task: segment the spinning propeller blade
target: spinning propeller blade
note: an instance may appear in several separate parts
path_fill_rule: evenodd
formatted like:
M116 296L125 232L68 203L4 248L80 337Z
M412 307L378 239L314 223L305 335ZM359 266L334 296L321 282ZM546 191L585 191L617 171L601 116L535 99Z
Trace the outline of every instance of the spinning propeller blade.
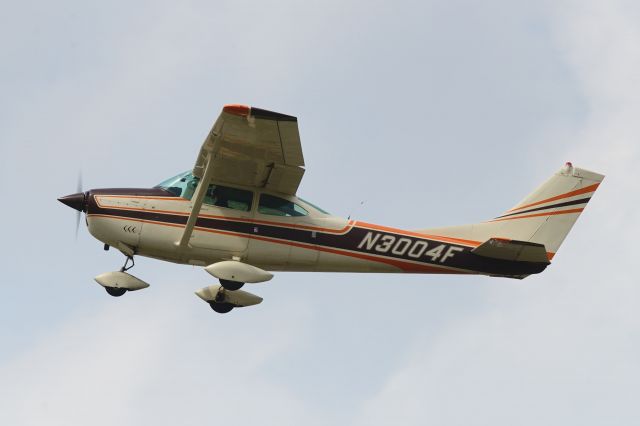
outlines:
M75 234L77 239L78 234L81 215L82 211L86 212L87 206L87 194L83 192L82 178L82 174L80 172L78 176L77 187L77 193L72 194L64 196L58 198L58 201L72 208L77 211L76 216L76 227Z
M76 239L77 241L78 235L81 216L81 211L78 211L76 215L75 240ZM77 193L83 193L82 174L81 170L78 174L77 187Z

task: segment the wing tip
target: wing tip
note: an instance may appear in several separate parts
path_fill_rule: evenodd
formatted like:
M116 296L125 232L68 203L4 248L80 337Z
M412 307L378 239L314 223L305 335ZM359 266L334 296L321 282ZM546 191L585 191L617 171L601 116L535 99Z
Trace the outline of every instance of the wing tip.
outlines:
M234 115L243 116L241 117L246 117L250 114L251 108L250 106L239 104L226 104L223 108L223 112Z

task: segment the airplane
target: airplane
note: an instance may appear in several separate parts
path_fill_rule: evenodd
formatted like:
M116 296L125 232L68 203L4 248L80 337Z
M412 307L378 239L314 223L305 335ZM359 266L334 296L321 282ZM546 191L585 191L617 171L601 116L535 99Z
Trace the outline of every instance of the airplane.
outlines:
M490 220L473 224L430 229L406 230L338 217L295 195L305 171L297 117L244 105L229 104L224 106L202 146L193 168L168 179L152 188L94 189L61 197L59 201L85 215L86 224L91 235L103 243L105 251L112 247L123 253L126 259L120 270L99 275L95 279L112 297L146 288L150 285L127 272L134 266L134 255L182 264L201 266L220 282L195 292L217 313L226 313L235 308L259 304L263 298L240 289L246 283L261 283L271 279L274 271L348 272L438 274L474 274L521 279L544 271L603 179L603 175L566 164L538 188L509 210Z

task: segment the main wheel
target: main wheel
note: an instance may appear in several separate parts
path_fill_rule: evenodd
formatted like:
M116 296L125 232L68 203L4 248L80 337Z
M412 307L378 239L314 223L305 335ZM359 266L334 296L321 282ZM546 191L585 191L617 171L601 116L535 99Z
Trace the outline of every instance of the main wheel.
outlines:
M238 290L244 285L244 284L245 283L228 280L220 279L220 284L227 290L233 291Z
M110 295L114 297L119 297L125 294L127 290L123 288L109 287L105 287L106 292Z
M216 312L222 314L230 312L233 308L234 307L232 304L228 303L223 303L211 302L209 303L212 309Z

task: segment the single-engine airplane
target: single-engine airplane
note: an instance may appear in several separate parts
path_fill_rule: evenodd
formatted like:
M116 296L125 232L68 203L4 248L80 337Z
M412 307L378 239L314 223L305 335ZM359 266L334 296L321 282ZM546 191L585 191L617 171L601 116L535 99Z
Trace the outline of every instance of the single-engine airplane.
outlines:
M258 304L263 299L240 289L245 283L265 282L272 278L270 271L308 271L449 274L479 274L520 279L544 271L603 179L603 175L575 167L569 162L516 206L491 220L475 224L420 230L404 230L336 217L295 195L305 170L296 117L243 105L226 105L202 145L194 167L151 188L117 189L94 189L58 198L63 203L85 214L90 234L103 243L106 251L113 246L127 257L120 271L101 274L94 279L113 297L150 286L127 272L133 266L135 254L177 263L201 266L221 282L195 292L217 312L226 313L234 308Z

